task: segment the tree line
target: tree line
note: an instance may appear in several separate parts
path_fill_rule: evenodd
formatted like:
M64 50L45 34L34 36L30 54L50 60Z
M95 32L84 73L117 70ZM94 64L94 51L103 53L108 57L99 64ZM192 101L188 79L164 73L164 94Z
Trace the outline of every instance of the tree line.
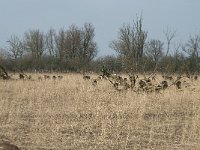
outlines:
M95 33L94 32L94 27L89 23L85 23L83 27L80 28L75 25L72 25L67 29L62 28L57 32L52 28L46 33L40 31L39 29L35 30L30 30L24 33L23 37L21 39L15 35L11 36L7 41L9 46L5 51L7 52L6 57L1 57L1 61L8 69L13 70L27 70L31 71L35 70L40 71L60 71L65 70L76 71L87 68L91 62L97 54L97 44L94 40Z
M58 32L54 29L50 29L45 33L39 30L30 30L24 33L22 39L15 35L13 35L7 40L8 44L7 48L1 48L0 59L0 63L9 70L14 71L20 70L27 71L72 71L76 72L85 71L100 71L103 65L111 71L120 72L144 72L157 70L162 73L199 73L200 69L200 60L199 56L200 46L200 36L198 35L191 36L185 44L178 43L176 44L172 43L177 32L167 29L164 33L166 40L166 46L164 47L165 43L158 39L149 39L147 31L143 29L143 22L142 17L137 17L133 24L124 24L119 30L116 40L111 41L109 47L116 51L117 56L105 56L100 58L96 58L98 50L97 43L94 39L95 35L95 27L90 23L85 23L82 28L72 24L68 29L61 28Z

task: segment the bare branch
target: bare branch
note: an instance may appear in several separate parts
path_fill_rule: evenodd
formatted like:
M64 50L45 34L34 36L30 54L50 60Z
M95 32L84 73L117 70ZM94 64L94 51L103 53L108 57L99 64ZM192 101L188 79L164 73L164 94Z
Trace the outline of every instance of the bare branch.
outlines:
M172 39L176 36L176 31L174 30L169 29L169 28L168 26L165 32L164 30L164 34L166 38L167 42L167 47L166 56L167 56L169 52Z

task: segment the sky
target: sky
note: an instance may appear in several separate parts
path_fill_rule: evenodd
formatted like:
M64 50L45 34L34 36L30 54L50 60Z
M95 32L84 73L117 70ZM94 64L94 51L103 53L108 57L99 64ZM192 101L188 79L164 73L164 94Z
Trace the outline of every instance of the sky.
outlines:
M137 16L143 15L143 25L145 30L148 31L148 39L157 39L165 42L164 32L167 28L173 31L176 31L176 35L173 42L186 42L189 37L196 34L200 34L200 0L0 0L0 47L3 48L7 46L7 41L11 35L15 35L22 37L25 32L31 29L39 29L44 32L48 31L51 27L58 31L61 28L67 28L71 25L74 24L81 27L87 22L92 24L95 28L95 40L98 45L98 56L113 55L116 53L109 47L110 42L117 39L119 30L124 24L133 23Z

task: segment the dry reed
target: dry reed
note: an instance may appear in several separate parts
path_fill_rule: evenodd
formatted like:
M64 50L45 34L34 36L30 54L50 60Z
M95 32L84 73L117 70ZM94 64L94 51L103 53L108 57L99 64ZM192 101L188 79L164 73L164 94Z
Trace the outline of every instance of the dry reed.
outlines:
M177 90L174 86L159 93L136 93L130 89L122 92L116 91L110 83L105 80L99 81L97 86L92 86L92 80L83 80L82 75L76 74L63 74L63 80L38 80L38 76L43 76L36 74L32 75L33 80L16 80L6 81L0 80L0 139L7 139L18 146L23 150L55 149L59 150L66 149L91 150L96 149L100 150L107 149L119 150L148 149L164 150L169 149L171 150L176 149L193 150L200 149L200 100L199 96L200 86L200 82L197 80L193 87ZM92 78L97 77L93 74Z

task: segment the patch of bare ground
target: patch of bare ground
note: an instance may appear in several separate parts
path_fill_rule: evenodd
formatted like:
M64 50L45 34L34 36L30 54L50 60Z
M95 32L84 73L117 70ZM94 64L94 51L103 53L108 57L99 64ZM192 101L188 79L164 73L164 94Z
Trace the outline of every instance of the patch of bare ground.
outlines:
M0 140L8 140L23 150L85 150L102 150L106 149L117 150L131 150L135 149L158 150L164 150L168 149L173 150L183 150L200 149L200 102L198 88L194 91L184 89L181 91L173 87L159 93L136 93L130 89L124 92L117 92L110 83L105 80L99 81L97 86L93 86L91 80L84 80L80 74L63 74L63 80L38 80L37 76L43 76L36 74L32 75L33 80L18 80L4 81L0 80Z

